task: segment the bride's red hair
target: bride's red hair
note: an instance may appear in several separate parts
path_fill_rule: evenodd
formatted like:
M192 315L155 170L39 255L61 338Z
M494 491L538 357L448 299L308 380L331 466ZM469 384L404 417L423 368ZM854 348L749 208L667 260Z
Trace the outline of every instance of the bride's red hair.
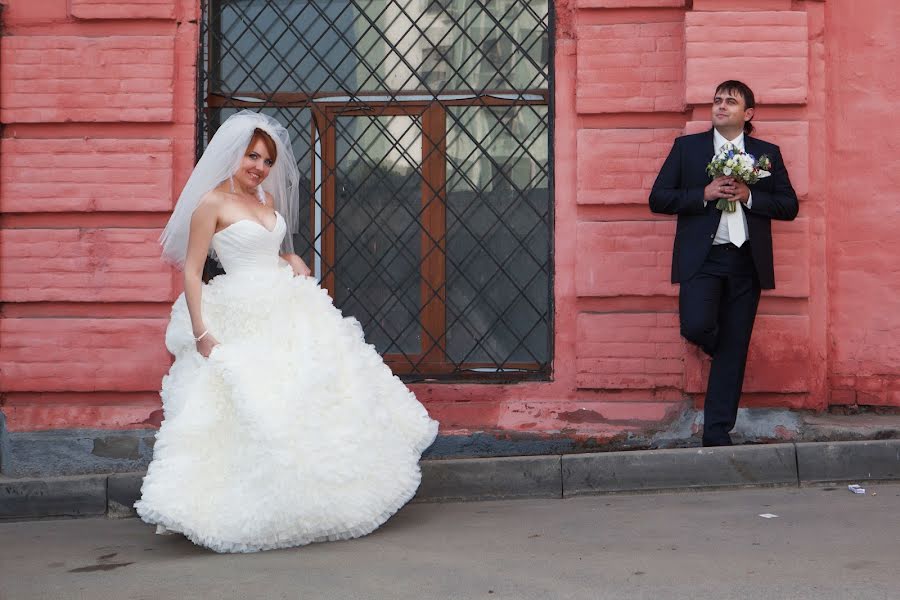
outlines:
M277 148L275 143L271 136L261 128L255 128L245 154L250 152L250 150L255 144L257 140L262 140L269 154L273 164L274 164L277 159Z

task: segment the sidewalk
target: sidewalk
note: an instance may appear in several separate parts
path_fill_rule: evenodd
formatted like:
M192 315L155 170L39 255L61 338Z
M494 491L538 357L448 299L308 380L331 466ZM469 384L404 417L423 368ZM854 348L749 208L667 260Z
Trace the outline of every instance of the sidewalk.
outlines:
M217 555L195 546L180 536L155 536L151 527L136 519L74 519L0 523L0 597L4 600L230 600L234 599L375 600L568 600L711 599L796 600L896 599L900 584L897 541L900 530L900 483L868 485L866 495L851 494L845 485L829 487L743 489L685 493L625 494L574 498L408 505L372 535L357 540L247 555Z
M718 448L695 448L513 457L495 457L422 461L423 481L416 498L417 502L521 498L568 498L587 494L744 487L749 486L800 486L833 482L859 482L900 480L900 439L884 440L746 445ZM60 516L128 516L133 514L131 507L139 495L142 473L117 474L35 479L0 478L0 518L36 518Z

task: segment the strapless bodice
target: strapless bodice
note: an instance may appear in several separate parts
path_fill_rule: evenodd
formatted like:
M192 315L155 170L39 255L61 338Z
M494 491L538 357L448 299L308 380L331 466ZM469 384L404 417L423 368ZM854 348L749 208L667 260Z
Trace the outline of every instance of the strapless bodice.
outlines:
M276 212L276 223L271 231L257 221L246 219L240 220L213 234L211 246L227 274L232 274L250 270L254 271L274 269L279 266L279 250L286 231L286 225L281 215Z

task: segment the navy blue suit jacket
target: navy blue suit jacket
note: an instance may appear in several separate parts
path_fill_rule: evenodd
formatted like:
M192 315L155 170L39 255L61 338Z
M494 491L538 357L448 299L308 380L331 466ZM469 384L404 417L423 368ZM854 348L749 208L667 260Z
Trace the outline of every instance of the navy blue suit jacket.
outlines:
M672 283L679 283L688 280L698 272L710 249L722 214L715 206L716 201L703 203L704 188L712 181L705 170L714 153L713 129L709 131L677 138L653 186L649 199L650 208L655 213L678 215L672 266ZM772 161L771 175L750 186L752 193L752 208L744 211L746 215L752 256L762 289L775 288L771 226L771 220L793 220L799 212L798 199L792 186L778 146L749 136L745 136L745 151L758 158L765 153Z

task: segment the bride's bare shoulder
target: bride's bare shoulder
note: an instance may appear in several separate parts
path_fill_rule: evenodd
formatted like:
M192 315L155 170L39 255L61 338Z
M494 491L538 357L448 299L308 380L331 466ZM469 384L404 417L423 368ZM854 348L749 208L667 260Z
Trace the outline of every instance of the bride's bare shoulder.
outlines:
M200 200L200 205L209 208L220 208L233 200L232 196L226 184L220 184L220 185L206 193Z
M224 209L231 201L229 190L223 190L218 187L211 190L202 196L192 216L192 221L200 221L205 222L211 220L217 222Z

